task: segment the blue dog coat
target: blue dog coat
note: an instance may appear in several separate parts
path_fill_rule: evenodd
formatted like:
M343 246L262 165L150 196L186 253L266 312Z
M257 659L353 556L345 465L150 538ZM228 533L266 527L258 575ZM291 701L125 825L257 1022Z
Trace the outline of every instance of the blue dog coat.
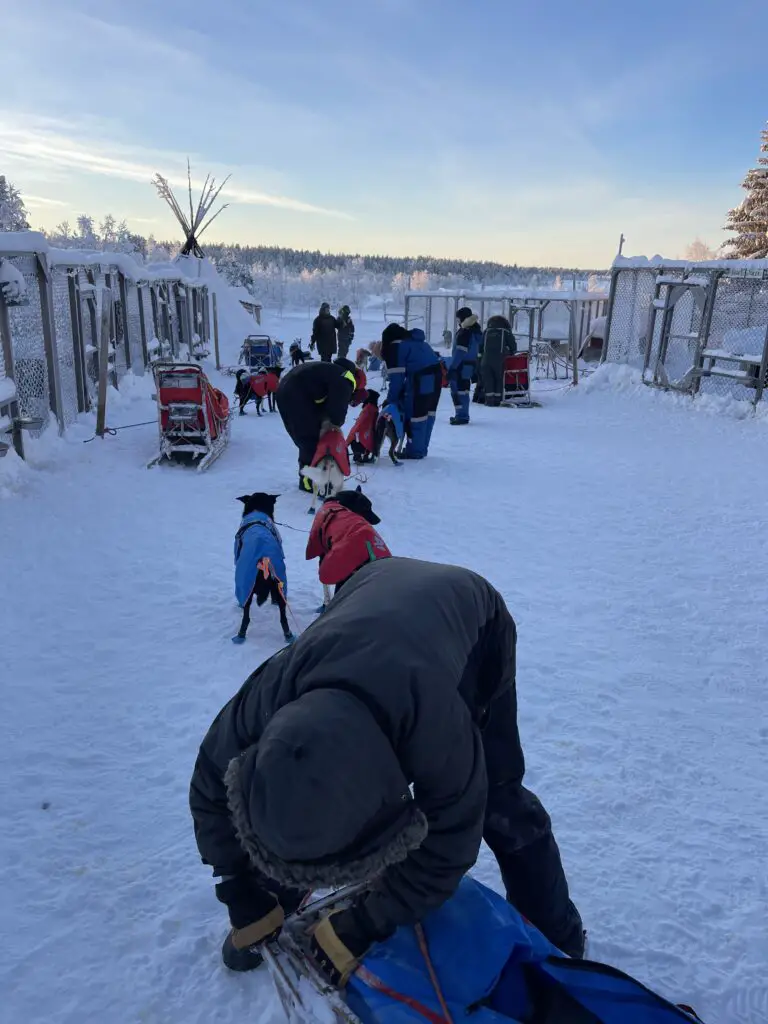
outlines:
M270 561L272 572L283 584L283 593L287 598L287 575L280 533L274 523L266 513L255 511L243 517L234 542L235 576L235 593L239 605L242 609L254 592L260 562L265 558Z

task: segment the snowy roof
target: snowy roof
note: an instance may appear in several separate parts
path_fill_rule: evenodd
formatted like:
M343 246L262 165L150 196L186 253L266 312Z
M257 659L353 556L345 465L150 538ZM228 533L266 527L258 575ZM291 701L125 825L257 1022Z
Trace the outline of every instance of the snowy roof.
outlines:
M48 251L48 244L44 235L39 232L27 231L19 232L0 232L0 254L7 253L32 253Z
M730 270L739 269L768 270L768 259L726 259L703 261L670 260L657 255L649 258L642 256L629 257L619 256L614 260L613 267L617 269L627 268L642 269L676 269L699 270L715 269Z
M609 298L606 291L594 291L546 288L521 287L509 287L495 291L491 290L474 293L463 291L406 291L405 298L431 298L458 299L469 302L489 302L508 301L517 302L529 300L548 301L597 301Z
M122 252L51 248L46 247L49 263L54 266L78 267L87 266L115 267L129 280L136 282L175 281L192 286L199 286L207 283L198 275L184 272L193 268L189 264L176 262L153 263L144 265L139 263L130 255Z
M252 306L259 306L261 305L256 299L242 284L238 286L232 286L231 290L235 297L242 303L246 303Z

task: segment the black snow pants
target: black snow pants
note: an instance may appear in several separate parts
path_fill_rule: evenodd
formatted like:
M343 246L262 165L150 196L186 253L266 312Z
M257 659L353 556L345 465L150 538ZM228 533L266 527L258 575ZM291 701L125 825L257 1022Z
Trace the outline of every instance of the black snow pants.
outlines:
M559 850L553 834L549 816L538 798L522 785L525 767L517 726L516 691L510 690L492 702L487 723L482 733L488 779L488 793L483 838L497 860L509 902L562 951L570 955L582 955L583 927L579 912L571 901Z
M319 440L323 414L323 406L316 403L311 399L293 391L285 395L278 390L276 394L276 402L284 427L298 449L298 457L299 467L309 466L314 458Z
M492 356L484 355L481 366L481 381L485 399L485 404L489 406L498 406L502 398L503 372L503 357L496 358Z

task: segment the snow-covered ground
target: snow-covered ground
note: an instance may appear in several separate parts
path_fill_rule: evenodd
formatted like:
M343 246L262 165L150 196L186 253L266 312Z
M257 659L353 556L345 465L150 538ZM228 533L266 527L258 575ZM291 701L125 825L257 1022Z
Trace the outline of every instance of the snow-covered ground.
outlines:
M768 1018L768 881L768 716L766 712L765 596L768 571L766 424L698 414L689 405L638 388L628 371L607 371L578 390L546 393L541 410L472 409L473 424L462 431L449 428L450 402L444 394L428 461L370 470L365 486L382 518L381 533L397 554L457 562L483 573L502 590L519 625L519 703L529 782L551 812L574 895L591 933L591 955L628 971L666 995L692 1003L709 1024L755 1024ZM294 613L300 627L310 623L320 595L315 564L304 562L307 499L296 490L295 454L277 415L235 419L231 446L205 475L178 467L143 468L158 446L151 425L83 445L93 426L87 417L60 442L51 430L30 448L30 467L11 456L0 462L0 660L4 699L0 727L0 935L0 1021L19 1024L272 1022L282 1019L266 975L229 975L218 960L227 921L196 851L187 804L188 783L199 742L213 717L253 668L281 644L277 614L266 608L256 614L245 646L229 643L239 619L233 596L232 539L241 514L236 495L255 489L278 491ZM153 418L147 378L126 385L107 416L112 427ZM498 887L494 863L484 852L476 872ZM286 341L309 330L299 321L280 332Z

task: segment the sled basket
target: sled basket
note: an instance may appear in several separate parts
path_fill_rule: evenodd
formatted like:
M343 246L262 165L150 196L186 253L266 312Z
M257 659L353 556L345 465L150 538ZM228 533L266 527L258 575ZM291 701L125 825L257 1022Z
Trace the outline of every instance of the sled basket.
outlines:
M198 463L198 471L207 468L226 446L229 440L229 404L226 396L208 382L206 375L198 365L167 362L157 362L152 365L156 388L160 454L147 465L154 466L164 458L171 459L186 455Z

